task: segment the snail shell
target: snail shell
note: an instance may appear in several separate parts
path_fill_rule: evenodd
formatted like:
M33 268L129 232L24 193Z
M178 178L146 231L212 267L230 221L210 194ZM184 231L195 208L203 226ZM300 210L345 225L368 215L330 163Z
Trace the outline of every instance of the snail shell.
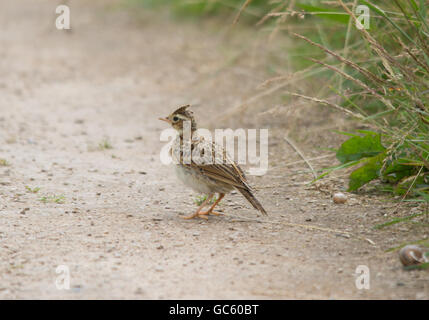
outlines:
M333 199L334 203L341 204L345 203L347 201L347 197L344 193L338 192L333 195Z
M418 265L422 263L429 262L429 258L425 256L425 250L422 248L418 246L414 245L408 245L404 247L399 251L399 258L401 262L404 266L407 266Z

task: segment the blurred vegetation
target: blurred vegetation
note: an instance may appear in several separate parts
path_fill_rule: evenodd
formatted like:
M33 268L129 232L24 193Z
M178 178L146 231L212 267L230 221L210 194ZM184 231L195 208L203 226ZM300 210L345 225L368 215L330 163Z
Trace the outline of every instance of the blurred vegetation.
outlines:
M238 9L242 6L243 2L242 0L130 0L147 8L151 8L168 7L176 16L185 17L199 17L201 18L209 16L214 16L223 17L230 14L236 14ZM249 22L253 22L257 19L273 9L275 5L273 1L261 0L252 0L243 12L243 20Z
M268 30L267 38L276 36L276 42L287 38L294 41L288 50L289 65L293 67L292 74L299 81L318 83L319 91L289 92L282 86L271 94L299 98L328 106L345 114L366 130L354 132L341 132L350 138L338 147L337 154L340 165L327 169L319 179L336 170L357 167L350 175L349 191L355 191L372 181L377 180L380 190L399 196L401 201L411 201L429 204L429 38L428 3L424 0L362 1L352 0L347 1L277 0L215 0L211 1L159 0L134 0L145 6L167 5L175 15L183 17L198 17L217 16L221 19L229 18L231 24L238 23ZM358 17L363 13L357 11L357 5L366 5L370 13L369 29L357 29ZM290 73L267 80L272 84L290 81ZM393 220L392 224L411 220L414 216L400 220ZM428 216L427 205L423 215Z

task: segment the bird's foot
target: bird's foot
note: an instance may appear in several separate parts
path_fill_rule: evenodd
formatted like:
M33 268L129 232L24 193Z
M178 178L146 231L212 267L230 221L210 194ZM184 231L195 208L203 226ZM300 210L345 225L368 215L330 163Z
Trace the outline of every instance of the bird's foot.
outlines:
M201 212L198 214L203 215L213 215L220 216L224 215L223 213L212 211L209 211L211 210L205 212Z
M207 214L206 216L204 213L194 213L194 214L187 216L182 216L180 217L186 220L189 220L197 217L202 218L208 220Z

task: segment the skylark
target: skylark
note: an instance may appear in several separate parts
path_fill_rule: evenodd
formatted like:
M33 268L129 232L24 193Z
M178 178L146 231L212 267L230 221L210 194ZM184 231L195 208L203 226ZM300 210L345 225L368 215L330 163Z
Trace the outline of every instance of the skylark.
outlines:
M206 199L198 208L195 213L183 218L190 219L198 217L207 219L208 214L221 215L213 210L226 194L235 189L239 191L252 205L256 209L265 215L267 214L260 202L254 196L243 171L236 162L231 159L224 148L214 143L207 141L203 137L198 135L197 129L197 125L192 112L188 108L191 106L187 105L179 108L175 111L165 118L158 118L168 123L178 132L178 134L171 148L170 153L176 165L176 173L179 179L186 185L198 192L207 195ZM216 192L220 196L206 212L201 210L210 203Z

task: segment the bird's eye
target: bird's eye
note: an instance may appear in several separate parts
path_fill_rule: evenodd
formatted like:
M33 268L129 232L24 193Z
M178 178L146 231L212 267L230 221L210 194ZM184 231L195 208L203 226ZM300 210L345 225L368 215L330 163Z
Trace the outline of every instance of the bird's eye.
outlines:
M174 122L176 122L180 119L176 116L174 116L173 119Z

